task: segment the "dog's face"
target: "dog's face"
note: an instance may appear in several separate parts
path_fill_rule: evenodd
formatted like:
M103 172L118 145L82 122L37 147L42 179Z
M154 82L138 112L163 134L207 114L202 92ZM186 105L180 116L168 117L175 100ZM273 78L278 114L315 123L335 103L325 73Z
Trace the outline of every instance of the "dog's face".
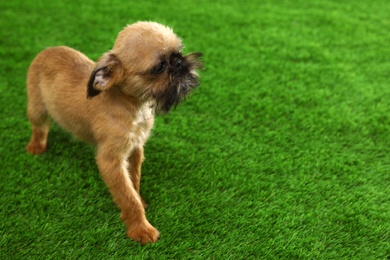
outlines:
M201 53L194 53L184 56L182 53L183 46L180 39L175 35L171 29L162 25L151 22L139 22L128 26L122 31L119 34L112 50L102 56L92 74L88 84L88 90L87 94L88 98L94 97L103 91L119 91L137 101L155 100L156 104L156 111L165 113L175 106L185 97L189 94L192 89L199 85L197 70L203 67L200 61Z

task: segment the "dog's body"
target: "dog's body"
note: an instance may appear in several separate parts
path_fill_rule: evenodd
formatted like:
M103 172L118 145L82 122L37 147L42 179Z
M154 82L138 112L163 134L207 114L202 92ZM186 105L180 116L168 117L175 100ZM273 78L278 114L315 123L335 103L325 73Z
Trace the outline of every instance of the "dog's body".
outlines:
M31 121L48 128L50 115L57 123L76 137L94 145L101 144L103 140L118 138L117 143L127 142L126 147L143 146L153 125L154 118L151 102L136 104L119 93L110 93L110 95L99 95L87 101L86 90L89 79L95 67L95 63L79 52L68 47L52 47L43 51L35 58L28 71L27 81L29 100L28 114ZM41 146L35 145L28 150L33 153L42 153L46 147L46 143ZM48 132L42 129L42 133ZM33 152L34 148L38 151ZM130 138L133 133L134 137Z
M96 159L99 170L121 212L121 217L127 228L127 233L129 237L144 244L157 241L159 233L146 219L144 209L146 205L139 194L142 162L144 158L143 147L148 138L154 122L154 111L167 112L189 93L198 84L196 70L202 66L197 60L200 54L181 55L182 44L179 38L167 27L154 23L141 22L126 27L119 35L112 50L95 63L79 52L67 47L53 47L40 52L29 67L27 78L28 106L27 110L29 119L32 125L32 138L26 149L33 154L38 154L47 150L47 139L51 117L61 126L78 138L97 146L97 154Z

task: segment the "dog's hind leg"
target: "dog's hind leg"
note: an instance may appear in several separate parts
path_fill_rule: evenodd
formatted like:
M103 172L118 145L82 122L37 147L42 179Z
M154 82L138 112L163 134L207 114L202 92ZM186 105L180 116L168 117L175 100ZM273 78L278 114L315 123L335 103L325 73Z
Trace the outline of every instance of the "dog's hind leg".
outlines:
M28 103L27 106L27 113L29 120L32 125L32 132L31 139L29 143L26 148L27 151L32 154L39 154L45 152L47 148L47 140L50 124L50 119L41 95L41 91L39 87L38 75L29 75L27 82Z

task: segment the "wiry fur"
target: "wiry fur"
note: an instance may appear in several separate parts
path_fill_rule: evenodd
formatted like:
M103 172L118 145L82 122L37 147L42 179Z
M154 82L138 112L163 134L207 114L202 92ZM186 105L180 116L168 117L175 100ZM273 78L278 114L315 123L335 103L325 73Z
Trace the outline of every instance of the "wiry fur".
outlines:
M198 76L196 69L202 68L199 60L200 54L196 53L185 56L181 54L182 46L181 41L170 28L151 22L138 22L125 28L120 32L112 50L106 53L95 63L79 52L68 47L51 47L39 53L30 66L27 77L28 102L27 113L32 126L32 137L26 148L31 154L38 154L47 150L47 139L51 117L61 126L78 138L97 146L96 161L101 174L121 212L121 217L127 228L127 236L143 244L157 241L159 233L146 219L144 209L146 205L140 195L141 164L144 158L143 147L148 138L154 122L154 111L167 112L189 94L192 89L198 85Z

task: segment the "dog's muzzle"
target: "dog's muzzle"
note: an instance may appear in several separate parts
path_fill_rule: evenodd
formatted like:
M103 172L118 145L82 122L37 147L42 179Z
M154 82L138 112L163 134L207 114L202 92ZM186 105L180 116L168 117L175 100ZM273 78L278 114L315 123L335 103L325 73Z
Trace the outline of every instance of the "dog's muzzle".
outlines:
M176 107L180 102L188 96L193 89L200 85L198 73L197 75L196 70L201 69L203 66L199 58L203 55L200 53L192 53L184 57L176 57L169 63L171 64L169 69L170 79L168 86L166 89L154 94L154 98L156 99L156 109L157 113L168 113L171 109Z

